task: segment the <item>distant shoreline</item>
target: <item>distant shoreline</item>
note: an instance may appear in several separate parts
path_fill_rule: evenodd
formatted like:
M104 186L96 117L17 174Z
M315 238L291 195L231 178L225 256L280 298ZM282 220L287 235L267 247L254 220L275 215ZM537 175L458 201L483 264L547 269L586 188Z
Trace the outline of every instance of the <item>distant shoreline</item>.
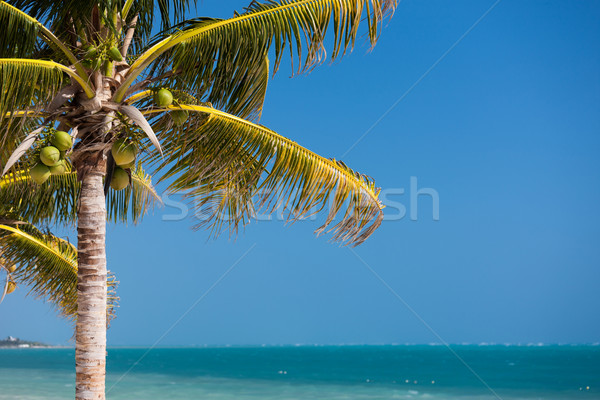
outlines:
M43 348L54 348L56 347L61 348L66 346L56 346L50 345L40 342L23 340L9 335L6 339L0 340L0 349L23 349L38 348L36 349Z
M73 349L76 347L72 346L52 345L31 345L27 346L11 345L0 345L0 350L7 349Z

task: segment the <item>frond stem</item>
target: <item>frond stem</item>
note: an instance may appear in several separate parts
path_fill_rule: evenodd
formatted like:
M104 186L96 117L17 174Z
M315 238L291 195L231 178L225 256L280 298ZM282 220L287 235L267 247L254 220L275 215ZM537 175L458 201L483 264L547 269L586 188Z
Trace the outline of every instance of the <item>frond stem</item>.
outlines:
M134 35L136 26L137 25L138 15L136 15L132 20L127 30L125 38L123 44L121 48L121 53L123 57L126 57Z
M153 92L154 91L148 90L144 90L146 91L138 92L124 100L127 101L125 102L132 103L139 100L143 98L152 96Z

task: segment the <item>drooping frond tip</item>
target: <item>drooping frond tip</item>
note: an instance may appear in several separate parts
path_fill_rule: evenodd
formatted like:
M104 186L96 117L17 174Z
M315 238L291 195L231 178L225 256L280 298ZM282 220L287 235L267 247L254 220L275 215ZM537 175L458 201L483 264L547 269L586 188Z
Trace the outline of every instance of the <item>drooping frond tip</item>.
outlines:
M292 141L264 127L207 106L180 105L172 110L184 109L190 112L190 117L186 125L180 129L174 129L167 114L153 121L156 131L170 132L163 137L163 147L167 156L163 159L153 157L158 170L164 170L163 179L173 179L168 189L172 192L184 193L192 202L202 225L210 225L217 233L226 221L235 232L239 223L243 224L253 217L257 208L271 213L280 207L287 212L288 221L297 221L327 208L326 221L315 233L329 232L333 234L333 240L352 245L362 244L377 228L383 219L383 206L378 199L379 190L368 176L358 174L340 162L323 158ZM340 215L341 219L336 224L335 219Z
M332 159L333 162L343 171L354 180L359 182L350 194L351 199L350 203L354 205L349 206L343 219L328 231L333 231L333 240L343 242L348 242L356 246L364 242L381 224L384 217L383 210L384 206L379 199L380 188L376 187L373 179L365 175L352 170L342 162L338 160ZM318 235L324 232L335 217L337 211L342 208L342 203L340 206L332 207L326 222L316 232ZM340 201L336 193L334 200Z

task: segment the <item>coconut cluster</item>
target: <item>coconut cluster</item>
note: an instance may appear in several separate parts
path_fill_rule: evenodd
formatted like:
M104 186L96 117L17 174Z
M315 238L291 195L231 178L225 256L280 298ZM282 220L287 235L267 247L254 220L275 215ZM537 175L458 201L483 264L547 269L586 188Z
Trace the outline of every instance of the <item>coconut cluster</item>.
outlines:
M161 87L154 95L154 101L157 106L162 107L167 107L173 104L174 99L172 93L167 89ZM172 119L175 125L179 126L183 125L188 118L189 114L187 110L175 110L170 112L170 116Z
M114 168L110 184L114 190L121 190L130 185L130 177L126 169L132 169L135 165L135 160L138 150L136 144L132 141L128 139L118 139L113 144L111 151L112 156L117 166Z
M84 56L83 60L81 62L84 67L93 70L98 70L104 64L105 69L112 68L112 61L122 61L123 59L120 51L117 46L110 43L102 43L98 44L90 43L83 48Z
M42 147L39 153L39 157L34 166L30 168L29 172L32 180L38 184L42 184L48 180L51 175L64 174L67 170L65 159L66 151L70 149L73 143L72 138L67 132L58 130L53 132L50 136L46 146Z

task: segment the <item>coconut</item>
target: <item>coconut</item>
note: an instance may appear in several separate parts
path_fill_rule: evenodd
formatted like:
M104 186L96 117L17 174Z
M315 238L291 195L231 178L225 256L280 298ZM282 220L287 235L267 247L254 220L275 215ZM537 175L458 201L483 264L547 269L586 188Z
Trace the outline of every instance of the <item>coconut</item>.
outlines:
M51 167L49 167L49 169L52 175L57 175L64 174L67 170L66 166L63 160L56 165Z
M9 273L14 273L16 270L16 266L14 265L9 265L5 267L7 268L5 269L7 269Z
M189 115L187 110L178 110L176 111L171 111L170 115L175 125L180 126L184 124L187 119Z
M173 96L171 92L169 90L165 89L160 89L159 91L155 93L154 98L154 102L160 107L166 107L172 104L173 100Z
M52 146L47 146L41 149L40 155L40 159L45 165L50 166L54 166L60 162L61 157L60 152L56 147Z
M87 58L91 58L89 59L96 57L97 53L97 51L96 47L92 45L87 45L89 46L86 46L85 50Z
M51 173L49 167L41 163L38 163L38 164L31 168L30 167L29 173L34 182L38 184L42 184L50 177Z
M135 144L125 139L120 139L115 141L113 145L111 150L113 158L118 166L126 165L134 161L137 153L137 148Z
M129 185L129 174L123 169L117 166L113 171L112 180L111 178L110 186L115 190L121 190L125 188Z
M116 61L122 61L123 59L121 53L117 47L115 45L108 50L108 55L111 60Z
M67 132L63 131L55 131L50 140L51 144L56 147L60 151L66 151L72 147L72 138Z
M6 287L6 293L9 294L13 292L16 288L16 284L14 282L10 281L9 281Z

